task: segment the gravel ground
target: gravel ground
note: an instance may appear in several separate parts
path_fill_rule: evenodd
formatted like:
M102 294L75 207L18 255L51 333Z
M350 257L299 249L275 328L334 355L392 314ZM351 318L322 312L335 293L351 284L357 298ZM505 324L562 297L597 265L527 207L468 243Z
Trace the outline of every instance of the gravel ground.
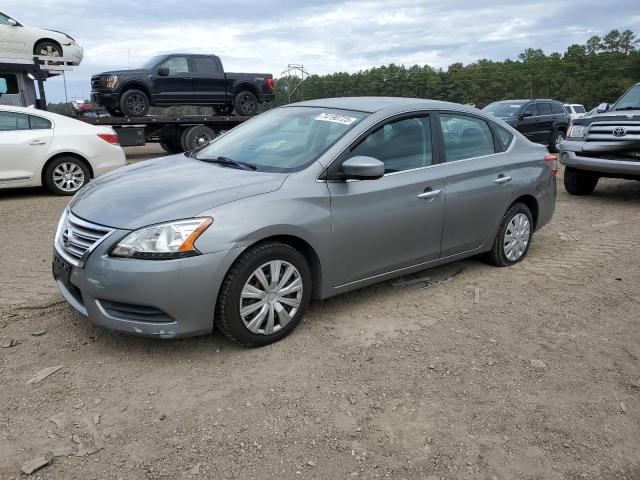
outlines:
M252 351L235 346L218 333L194 339L162 341L125 336L94 328L60 299L50 273L51 240L58 218L67 201L38 190L0 192L0 336L6 348L0 348L0 478L19 478L22 464L43 455L52 462L32 475L42 479L306 478L483 479L640 479L640 221L640 183L606 180L590 198L569 197L561 187L554 221L536 234L527 260L514 267L498 269L473 259L429 270L430 282L395 287L388 282L314 304L297 330L282 342ZM28 383L42 368L61 367L43 380ZM130 150L130 159L142 160L158 149Z

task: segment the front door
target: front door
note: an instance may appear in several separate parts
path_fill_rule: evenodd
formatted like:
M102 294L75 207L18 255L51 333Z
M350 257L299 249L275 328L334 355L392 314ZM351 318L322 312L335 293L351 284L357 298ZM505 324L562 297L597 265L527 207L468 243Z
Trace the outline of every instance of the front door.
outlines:
M523 118L519 121L517 129L530 140L534 142L540 141L541 135L539 124L538 110L535 103L530 103L525 108L521 114Z
M20 37L19 33L22 28L16 25L9 25L8 21L11 18L1 13L0 14L0 52L24 53L25 49L24 41Z
M446 182L444 191L446 204L441 256L445 257L477 249L489 239L503 216L515 184L515 171L511 165L508 154L503 152L486 120L471 115L441 112L439 116L443 136Z
M32 180L39 170L51 143L52 135L51 123L47 120L35 115L28 115L21 113L8 112L2 111L0 115L0 167L0 185L4 186L23 183Z
M192 56L193 70L193 86L194 94L197 104L209 104L224 103L226 100L226 77L215 58L210 56Z
M168 70L168 75L160 75L156 74L153 78L153 84L154 86L152 94L154 98L154 103L161 105L172 105L193 102L193 75L190 70L188 56L172 56L159 65L158 69L164 68Z
M357 155L374 157L386 163L386 175L376 180L329 182L333 236L331 261L333 276L330 280L336 287L429 261L439 258L444 208L444 168L434 160L430 116L423 115L393 120L380 126L353 147L338 162Z

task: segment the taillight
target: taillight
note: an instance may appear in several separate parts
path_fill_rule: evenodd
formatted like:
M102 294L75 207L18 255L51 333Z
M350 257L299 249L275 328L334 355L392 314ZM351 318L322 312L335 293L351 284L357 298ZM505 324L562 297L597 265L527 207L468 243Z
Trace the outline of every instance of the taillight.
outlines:
M267 87L271 90L273 90L275 87L275 81L272 79L274 78L267 78L265 81Z
M118 134L98 134L96 135L105 141L113 145L119 145L119 139L117 135Z
M552 165L552 176L556 176L558 171L558 166L557 157L554 155L548 155L544 157L544 161L546 162L550 162Z

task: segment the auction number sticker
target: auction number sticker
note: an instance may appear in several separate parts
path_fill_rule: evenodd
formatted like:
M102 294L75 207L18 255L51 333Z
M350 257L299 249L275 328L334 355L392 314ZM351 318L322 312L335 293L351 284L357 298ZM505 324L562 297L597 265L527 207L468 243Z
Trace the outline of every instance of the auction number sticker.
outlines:
M323 113L314 118L315 120L332 122L334 123L338 123L346 125L350 125L355 122L357 118L344 115L328 113Z

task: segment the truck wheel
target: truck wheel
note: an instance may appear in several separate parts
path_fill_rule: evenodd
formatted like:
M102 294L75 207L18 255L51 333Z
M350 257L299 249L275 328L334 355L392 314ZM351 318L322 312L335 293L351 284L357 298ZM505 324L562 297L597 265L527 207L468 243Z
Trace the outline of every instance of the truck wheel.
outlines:
M558 153L560 148L560 144L565 140L566 136L564 132L560 130L557 130L554 134L552 138L551 142L548 148L551 153Z
M228 115L232 114L234 108L233 105L226 105L222 106L214 106L214 110L217 115Z
M245 116L249 116L257 114L258 101L256 97L252 92L248 91L242 91L235 96L234 100L234 104L235 110L238 115Z
M594 173L567 167L564 173L564 185L567 192L572 195L587 195L592 193L598 183L599 177Z
M139 90L131 89L123 93L120 100L120 109L126 117L138 117L146 115L150 107L150 103L149 99L145 93Z
M90 180L90 172L84 162L75 157L67 156L57 158L45 167L43 179L46 187L54 194L64 196L73 195Z
M216 136L215 132L209 127L202 125L198 125L187 128L182 134L181 139L181 146L185 152L193 150L204 146L214 139Z

